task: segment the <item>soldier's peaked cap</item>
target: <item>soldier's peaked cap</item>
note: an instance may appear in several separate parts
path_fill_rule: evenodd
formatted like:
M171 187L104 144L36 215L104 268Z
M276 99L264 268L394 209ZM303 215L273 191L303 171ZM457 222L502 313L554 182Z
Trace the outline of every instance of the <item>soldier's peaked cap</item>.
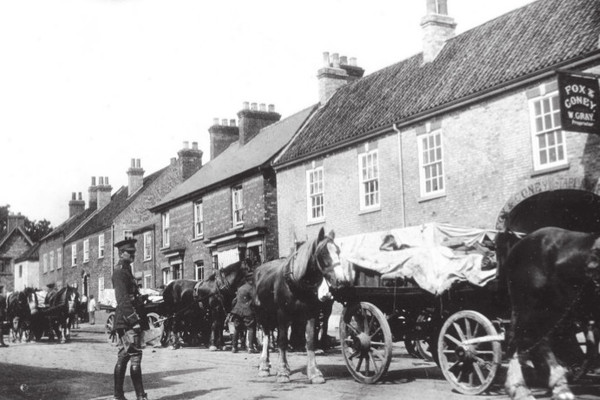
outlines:
M131 238L129 239L125 239L114 244L114 248L115 246L117 248L119 252L124 251L135 251L136 249L135 245L137 241L136 239Z

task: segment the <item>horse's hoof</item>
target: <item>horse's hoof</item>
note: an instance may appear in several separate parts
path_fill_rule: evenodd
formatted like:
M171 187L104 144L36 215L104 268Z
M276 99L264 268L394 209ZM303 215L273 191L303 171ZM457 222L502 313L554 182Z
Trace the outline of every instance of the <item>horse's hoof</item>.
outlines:
M575 396L574 395L569 388L565 387L561 387L563 388L556 388L554 389L552 399L555 400L575 400Z
M290 378L289 375L285 374L278 374L277 379L277 383L288 383L290 382Z
M270 375L270 370L268 369L260 369L258 373L258 377L269 377Z
M215 346L210 346L209 349L209 351L216 351L219 349Z
M325 383L325 380L323 376L321 375L310 378L310 383L313 384L321 384Z

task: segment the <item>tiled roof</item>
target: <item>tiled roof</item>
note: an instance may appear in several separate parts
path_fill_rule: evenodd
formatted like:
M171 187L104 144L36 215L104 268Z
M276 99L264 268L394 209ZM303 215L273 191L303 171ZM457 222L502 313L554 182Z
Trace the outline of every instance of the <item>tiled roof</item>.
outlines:
M224 151L204 166L192 176L171 191L163 200L151 209L159 209L169 203L175 202L194 193L199 192L223 181L263 165L271 160L289 141L311 114L317 106L311 106L285 119L264 128L249 142L242 146L237 141L233 143Z
M74 216L69 218L61 224L55 228L49 233L40 240L45 241L50 240L61 234L67 236L92 214L97 210L89 208Z
M595 0L539 0L458 35L447 42L435 60L423 65L421 53L390 66L340 88L324 107L320 108L305 128L299 133L277 164L285 164L380 128L386 127L434 109L553 67L564 62L597 51L600 31L600 2Z
M72 242L89 236L95 234L108 228L112 225L114 219L124 210L160 176L168 167L162 169L144 178L142 188L136 192L132 196L128 196L128 186L123 186L112 195L111 200L108 204L91 216L89 220L85 221L85 224L75 231L71 236L66 238L65 242Z
M9 232L3 237L0 240L0 247L2 247L7 240L14 234L18 232L19 233L23 236L26 241L31 245L33 245L33 242L22 227L20 226L16 226Z

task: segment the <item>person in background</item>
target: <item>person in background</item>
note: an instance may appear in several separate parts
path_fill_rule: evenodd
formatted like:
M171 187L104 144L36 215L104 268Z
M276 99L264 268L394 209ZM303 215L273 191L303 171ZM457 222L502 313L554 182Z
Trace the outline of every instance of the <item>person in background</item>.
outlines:
M131 266L135 257L135 239L126 239L115 244L119 254L119 260L111 277L117 304L115 312L115 327L118 337L118 349L117 360L114 370L114 400L126 400L123 389L124 381L128 362L131 360L130 375L136 394L136 400L148 400L143 385L141 364L142 358L143 330L149 330L149 325L142 306L141 297L138 286L132 272Z
M95 323L95 315L96 305L96 301L93 294L90 297L88 304L88 308L89 322L92 325L96 324Z

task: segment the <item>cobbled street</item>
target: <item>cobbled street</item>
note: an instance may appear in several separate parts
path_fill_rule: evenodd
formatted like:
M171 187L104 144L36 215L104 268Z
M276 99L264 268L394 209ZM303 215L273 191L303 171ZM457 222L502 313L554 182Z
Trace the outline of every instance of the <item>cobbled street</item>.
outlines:
M411 358L401 346L394 346L394 354L386 380L373 385L356 383L347 370L339 347L317 357L318 362L327 380L323 385L308 385L304 369L305 355L301 353L290 353L291 384L276 384L276 377L257 378L258 354L232 353L228 351L211 352L204 348L188 347L177 350L148 347L144 350L143 368L145 388L151 400L218 399L393 399L401 398L425 400L434 399L465 400L467 396L453 392L434 363ZM112 398L113 380L112 372L117 350L107 342L102 323L93 326L85 324L73 331L71 342L63 344L49 342L45 339L37 343L10 343L9 347L0 349L0 400L18 400L22 399L51 400L69 399L96 400ZM600 380L589 379L573 388L580 399L600 399ZM498 383L490 393L475 398L500 400L507 399ZM127 399L135 398L131 383L127 375L125 387ZM549 399L544 391L538 388L535 393L537 399ZM272 358L272 364L278 359L276 353Z

